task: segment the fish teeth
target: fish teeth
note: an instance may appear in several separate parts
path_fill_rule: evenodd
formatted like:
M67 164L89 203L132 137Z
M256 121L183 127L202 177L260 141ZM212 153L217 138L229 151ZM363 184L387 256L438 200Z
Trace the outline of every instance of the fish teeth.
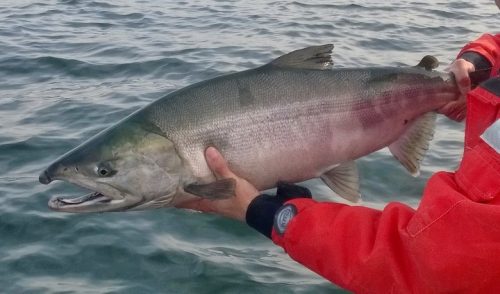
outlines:
M93 193L83 196L75 198L68 198L56 197L53 202L59 202L60 204L69 205L73 205L80 204L97 199L100 197L105 197L107 200L107 197L99 192L93 192Z

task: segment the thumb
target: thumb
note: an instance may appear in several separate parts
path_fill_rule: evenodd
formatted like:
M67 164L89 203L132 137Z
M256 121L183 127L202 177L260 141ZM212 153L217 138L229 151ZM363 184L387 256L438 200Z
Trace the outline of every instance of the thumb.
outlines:
M457 83L460 91L462 95L466 95L467 92L470 91L471 87L471 81L469 76L465 74L461 74L457 75Z
M232 178L236 177L229 168L226 161L222 156L218 150L213 147L208 147L205 152L205 155L207 163L209 167L218 179L223 178Z

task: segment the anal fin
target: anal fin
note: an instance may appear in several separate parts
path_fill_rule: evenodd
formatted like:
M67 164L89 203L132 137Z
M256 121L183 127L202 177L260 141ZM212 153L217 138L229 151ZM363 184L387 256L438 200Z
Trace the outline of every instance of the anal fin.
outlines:
M354 161L350 161L341 164L324 173L321 178L325 183L328 186L336 193L341 197L352 202L358 202L360 198L359 187L359 176L358 171L356 165Z
M435 125L436 113L432 112L429 112L418 118L413 122L397 141L389 145L389 149L396 159L414 176L419 176L420 164L429 146L429 144L433 137Z
M185 192L201 197L214 200L219 199L227 199L233 197L235 193L235 189L236 183L234 179L221 179L223 180L218 180L214 182L206 184L195 184L197 183L187 185L184 189Z

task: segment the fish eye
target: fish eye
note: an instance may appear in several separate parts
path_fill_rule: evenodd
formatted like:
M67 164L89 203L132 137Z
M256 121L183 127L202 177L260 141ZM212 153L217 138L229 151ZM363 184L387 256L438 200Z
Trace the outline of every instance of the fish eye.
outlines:
M104 163L102 163L98 165L96 171L98 176L103 177L107 177L111 176L115 173L108 164Z

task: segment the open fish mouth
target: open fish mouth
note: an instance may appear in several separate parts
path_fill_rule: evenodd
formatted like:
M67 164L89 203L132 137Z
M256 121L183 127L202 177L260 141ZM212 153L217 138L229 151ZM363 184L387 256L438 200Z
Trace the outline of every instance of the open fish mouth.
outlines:
M50 199L48 204L51 209L58 210L62 210L92 205L103 203L108 203L113 199L99 192L93 192L82 196L73 198L67 197L55 196Z

